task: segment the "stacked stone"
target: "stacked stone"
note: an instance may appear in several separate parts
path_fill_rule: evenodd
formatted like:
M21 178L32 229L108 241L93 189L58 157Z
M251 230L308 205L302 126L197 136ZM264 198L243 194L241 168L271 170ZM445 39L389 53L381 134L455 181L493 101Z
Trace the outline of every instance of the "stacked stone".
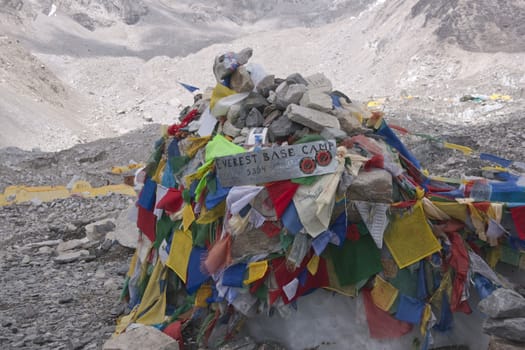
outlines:
M525 299L522 295L515 291L510 289L500 288L495 291L488 297L484 299L478 304L478 309L490 317L484 323L483 328L486 333L492 335L493 337L489 346L489 350L505 350L521 349L525 348Z

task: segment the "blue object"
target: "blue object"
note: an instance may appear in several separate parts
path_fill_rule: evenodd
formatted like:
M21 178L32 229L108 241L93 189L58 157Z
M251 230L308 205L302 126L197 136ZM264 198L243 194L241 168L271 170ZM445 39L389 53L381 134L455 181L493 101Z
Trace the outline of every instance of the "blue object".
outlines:
M494 182L496 181L490 183L492 188L491 196L490 197L490 201L495 202L525 202L525 187L518 186L516 183L510 182Z
M189 295L195 293L199 289L202 284L208 280L209 276L203 273L201 269L201 263L205 258L207 253L207 249L202 247L194 246L191 251L189 260L188 265L187 274L186 289Z
M419 162L415 157L405 146L399 139L397 136L386 123L383 119L380 127L376 130L376 134L385 137L385 142L395 149L412 163L417 169L421 169L421 166Z
M490 280L484 276L476 273L474 277L474 284L477 291L480 297L480 299L483 299L489 296L496 288Z
M284 212L281 219L285 228L287 229L289 233L295 235L300 232L301 229L303 229L303 226L299 219L298 212L292 200L289 205Z
M486 153L480 153L479 158L482 160L484 160L492 162L502 166L506 168L512 165L513 161L490 154Z
M339 242L338 246L341 247L344 243L346 239L347 229L348 224L347 221L346 209L343 213L339 215L329 228L335 233L339 240Z
M417 295L418 299L425 300L428 298L428 293L426 285L425 271L424 264L425 264L424 260L421 260L419 264L418 274L417 289Z
M395 316L396 319L410 323L415 324L420 324L423 312L425 306L425 302L402 294L400 294L398 307Z
M222 280L222 284L229 287L242 288L243 286L244 276L246 271L247 264L243 263L238 263L227 268L224 272Z
M450 305L448 301L447 293L443 293L442 299L442 303L441 307L439 320L435 325L433 328L441 332L445 332L452 329L453 315L451 311Z
M199 90L199 88L191 85L180 82L177 82L182 86L188 91L191 93L193 93L195 91Z
M169 145L167 150L168 158L181 156L181 154L178 145L178 140L175 138L173 138L173 139Z
M332 236L336 234L330 230L327 230L322 233L313 239L311 244L314 251L317 256L320 256L326 248L332 237Z
M218 177L215 177L216 183L216 189L215 193L208 193L205 200L205 204L207 209L210 210L214 208L218 205L224 200L225 200L228 194L231 189L231 187L223 187L220 183Z
M137 204L143 208L149 211L153 211L155 204L156 192L157 184L150 178L146 178L143 188L138 199Z
M177 187L177 183L173 175L173 170L172 172L171 166L169 162L166 162L165 168L163 174L161 181L162 186L169 188L175 188Z

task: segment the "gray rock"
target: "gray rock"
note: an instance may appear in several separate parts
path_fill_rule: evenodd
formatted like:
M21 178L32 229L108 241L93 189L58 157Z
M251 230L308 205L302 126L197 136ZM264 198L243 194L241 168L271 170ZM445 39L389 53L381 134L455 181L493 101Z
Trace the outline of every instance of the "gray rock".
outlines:
M525 348L525 343L522 343L514 342L500 338L496 337L491 337L487 350L521 350Z
M268 104L265 98L261 95L257 93L252 92L243 102L240 110L238 119L234 122L231 122L238 128L244 128L246 125L246 120L250 112L255 108L259 110L263 110Z
M256 350L258 349L258 345L255 340L249 337L243 337L229 342L226 344L219 347L219 350Z
M118 290L120 287L118 283L112 278L110 278L104 282L103 286L108 290Z
M308 84L307 80L300 74L298 73L294 73L290 75L284 80L290 84L299 84L306 85Z
M235 104L231 106L230 107L226 115L227 120L231 122L231 123L235 123L239 117L241 106L240 104Z
M269 96L270 91L275 90L277 86L276 87L275 80L275 76L273 75L269 75L265 77L257 84L256 89L262 96L267 97Z
M359 121L350 111L344 110L340 110L336 112L336 116L340 123L341 129L350 135L354 135L364 133L365 129L361 125Z
M268 131L268 137L271 142L277 142L285 140L297 130L301 129L301 126L294 123L285 115L283 115L276 120L269 126Z
M291 84L286 81L278 86L276 90L276 97L275 104L279 109L283 110L287 108L291 104L298 104L306 91L306 85L302 84Z
M266 107L263 114L264 120L263 126L267 127L273 123L273 121L280 117L283 113L273 105Z
M39 248L38 251L41 254L50 254L54 252L55 250L54 248L47 246L43 246Z
M486 298L480 301L478 305L479 310L492 318L508 318L525 317L525 298L518 293L510 289L503 288L499 288Z
M305 79L307 83L308 90L316 90L328 93L331 92L332 88L332 84L330 80L322 73L317 73L312 75L305 78Z
M49 246L55 246L62 242L61 238L57 240L48 240L40 242L30 243L21 248L23 249L27 249L40 247Z
M236 127L228 120L226 120L223 125L223 133L234 138L240 135L241 129L240 129Z
M58 299L58 303L61 304L65 304L70 303L75 299L72 296L68 295L64 295Z
M291 121L292 121L305 126L315 131L319 132L326 127L331 128L335 128L340 129L340 124L338 120L335 116L315 110L297 105L298 104L292 104L287 107L285 113Z
M373 169L369 171L361 170L348 189L346 194L347 200L356 200L383 203L391 203L392 201L393 190L392 183L392 176L386 171L382 169Z
M300 101L300 105L306 107L325 112L332 110L333 106L331 97L327 93L320 90L314 90L307 90L304 94Z
M263 126L264 120L264 119L261 113L258 109L254 108L252 108L248 115L246 119L245 125L250 128Z
M326 139L334 139L338 141L345 139L348 136L347 133L340 129L332 128L324 128L321 132L321 136L322 136Z
M95 278L100 279L107 277L104 269L101 265L96 271L94 275Z
M487 319L483 324L483 331L488 334L513 341L520 342L525 342L525 316L520 318L494 319Z
M248 71L247 71L245 66L240 66L235 70L231 76L230 83L232 89L239 93L244 92L251 92L254 88L254 84Z
M63 264L73 262L79 260L80 258L89 256L89 251L87 250L78 250L80 251L67 252L63 252L53 259L56 263Z
M59 253L68 251L73 250L77 248L82 247L91 240L86 237L82 239L75 239L59 243L56 249Z
M22 258L21 264L29 264L27 263L31 262L31 257L27 255L24 255L23 260Z
M104 238L107 233L113 231L116 227L114 219L107 219L95 222L94 222L85 226L86 233L86 237L91 241L98 241Z
M103 346L103 350L141 350L145 349L154 350L178 350L179 348L178 342L174 339L153 327L143 326L134 329L128 330L118 336L107 341Z
M235 144L239 145L244 144L247 139L247 137L243 135L239 135L241 136L237 136L235 139L234 138L232 142Z
M269 104L267 100L260 94L256 92L251 92L242 102L242 107L243 107L249 111L253 108L256 108L262 110Z

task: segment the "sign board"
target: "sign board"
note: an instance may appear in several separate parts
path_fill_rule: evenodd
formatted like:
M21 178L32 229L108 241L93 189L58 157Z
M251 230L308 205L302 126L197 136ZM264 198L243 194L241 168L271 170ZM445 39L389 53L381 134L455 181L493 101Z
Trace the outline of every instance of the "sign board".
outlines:
M256 151L243 153L231 156L219 157L215 160L217 175L221 185L226 187L265 183L274 181L326 174L335 172L337 167L336 152L336 143L332 140L326 141L325 140L287 146L277 146Z

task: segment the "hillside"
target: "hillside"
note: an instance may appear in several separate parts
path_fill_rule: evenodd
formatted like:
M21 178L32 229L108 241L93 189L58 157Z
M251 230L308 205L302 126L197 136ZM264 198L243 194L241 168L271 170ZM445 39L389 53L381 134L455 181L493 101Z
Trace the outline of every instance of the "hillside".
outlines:
M466 0L429 2L412 0L394 1L270 1L262 3L256 1L203 3L187 1L60 1L52 12L52 2L3 0L1 26L6 35L0 48L2 56L25 63L8 70L4 62L3 90L16 92L17 97L0 101L0 119L7 125L17 125L18 130L30 127L28 116L38 114L47 125L58 125L55 129L40 128L34 139L21 141L14 128L2 132L2 144L28 149L39 147L44 150L64 149L77 143L120 134L139 128L150 122L171 123L191 98L176 82L181 81L203 88L215 84L207 68L215 55L226 50L238 50L244 47L254 47L253 60L279 76L292 71L308 74L323 72L340 90L351 91L354 98L365 100L376 97L389 97L396 101L401 94L433 98L432 110L444 121L458 121L455 115L446 114L451 102L468 93L489 94L496 92L518 98L522 97L525 80L518 63L525 59L523 37L523 3L519 1L500 6L487 1L482 6L476 1ZM4 43L17 41L17 49ZM53 92L52 85L60 88L61 94ZM50 88L39 89L47 81ZM56 138L58 127L63 136ZM46 78L33 80L45 73Z

